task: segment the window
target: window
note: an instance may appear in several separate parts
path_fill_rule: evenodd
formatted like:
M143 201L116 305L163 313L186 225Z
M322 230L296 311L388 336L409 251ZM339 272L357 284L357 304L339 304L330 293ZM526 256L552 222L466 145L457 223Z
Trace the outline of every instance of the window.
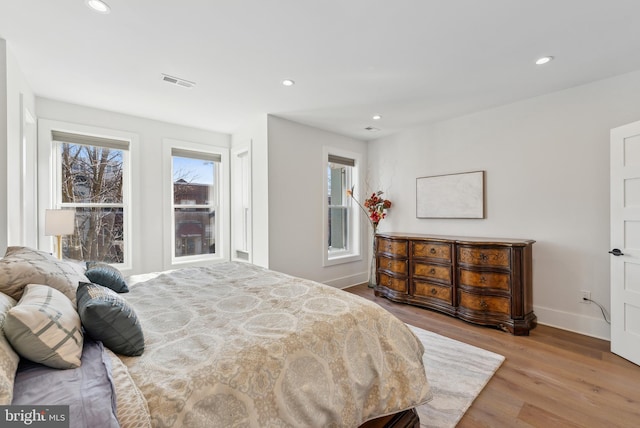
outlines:
M355 156L348 156L343 153L335 154L326 149L325 179L325 199L326 225L325 229L326 253L325 264L331 264L350 261L360 256L359 233L359 225L357 213L354 209L353 201L347 196L347 190L351 189L357 181L358 173Z
M98 261L114 264L127 264L129 256L128 235L129 212L128 189L129 172L128 165L129 142L125 141L57 131L53 130L52 137L56 153L56 195L54 201L56 208L75 209L75 233L63 237L62 248L63 256L72 259Z
M182 260L199 259L204 255L213 255L219 252L216 248L217 238L219 234L219 225L216 218L219 211L220 171L221 156L213 153L205 153L173 148L171 152L172 172L172 180L173 258Z

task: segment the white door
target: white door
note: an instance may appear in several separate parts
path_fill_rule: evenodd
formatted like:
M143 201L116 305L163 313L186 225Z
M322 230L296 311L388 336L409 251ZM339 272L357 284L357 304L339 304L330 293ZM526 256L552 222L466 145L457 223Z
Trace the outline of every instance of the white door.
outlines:
M611 217L611 246L610 250L611 276L611 352L640 365L640 121L611 130L611 169L610 173Z

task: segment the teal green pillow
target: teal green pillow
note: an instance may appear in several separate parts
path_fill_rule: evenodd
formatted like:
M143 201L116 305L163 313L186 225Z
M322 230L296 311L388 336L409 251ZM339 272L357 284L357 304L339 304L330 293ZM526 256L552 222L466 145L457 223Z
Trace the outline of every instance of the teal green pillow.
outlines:
M129 291L126 281L120 271L116 268L108 264L100 262L87 262L86 265L87 269L84 275L93 283L107 287L118 293L125 293Z
M76 293L76 297L79 316L86 333L94 339L100 341L115 353L128 356L140 356L144 351L144 335L137 316L133 308L120 296L111 289L96 284L80 282Z

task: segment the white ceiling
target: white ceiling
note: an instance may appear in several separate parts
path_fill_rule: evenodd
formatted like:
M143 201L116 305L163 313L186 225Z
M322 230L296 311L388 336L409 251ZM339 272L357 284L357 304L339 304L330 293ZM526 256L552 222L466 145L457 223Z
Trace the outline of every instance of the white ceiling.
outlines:
M181 0L106 0L112 10L110 15L99 15L86 7L83 0L0 0L0 38L4 38L31 86L38 96L231 134L250 118L265 112L367 141L416 124L449 118L640 69L640 0ZM161 82L161 72L197 83L191 90ZM534 60L543 55L553 55L557 59L544 66L534 66ZM295 80L297 85L287 88L280 84L286 77ZM379 122L370 119L375 113L384 116ZM363 130L367 126L378 127L378 133Z

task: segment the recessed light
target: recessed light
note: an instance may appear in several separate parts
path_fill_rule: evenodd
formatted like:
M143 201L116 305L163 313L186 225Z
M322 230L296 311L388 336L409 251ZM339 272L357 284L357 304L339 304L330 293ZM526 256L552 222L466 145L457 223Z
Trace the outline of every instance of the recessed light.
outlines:
M296 83L292 80L290 79L286 79L282 81L282 85L289 87L294 85Z
M100 0L85 0L85 4L90 8L96 12L103 14L109 14L110 12L110 7L104 2Z
M380 115L375 115L371 117L373 118L371 119L375 120L379 120L383 117Z
M536 60L535 63L537 65L543 65L548 63L554 59L554 57L552 56L544 56L546 57L542 57Z

